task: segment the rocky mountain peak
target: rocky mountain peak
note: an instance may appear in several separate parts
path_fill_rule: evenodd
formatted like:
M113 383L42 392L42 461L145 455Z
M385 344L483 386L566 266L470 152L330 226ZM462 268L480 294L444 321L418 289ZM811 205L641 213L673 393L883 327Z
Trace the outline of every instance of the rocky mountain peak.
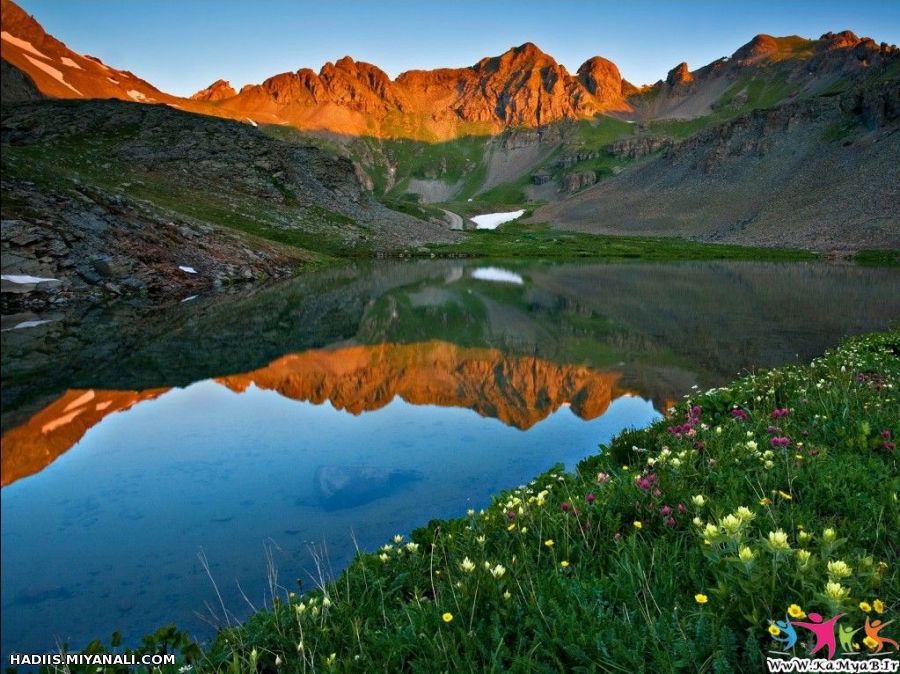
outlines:
M600 56L595 56L583 63L577 70L578 79L587 91L602 101L611 101L623 99L623 85L620 71L614 63Z
M743 64L749 64L767 58L778 51L778 39L770 35L764 34L758 34L754 38L734 52L731 60Z
M219 79L204 89L197 92L190 97L192 100L211 101L216 101L230 98L238 94L228 81Z
M693 82L694 78L686 62L682 62L667 73L666 83L670 86L687 85Z

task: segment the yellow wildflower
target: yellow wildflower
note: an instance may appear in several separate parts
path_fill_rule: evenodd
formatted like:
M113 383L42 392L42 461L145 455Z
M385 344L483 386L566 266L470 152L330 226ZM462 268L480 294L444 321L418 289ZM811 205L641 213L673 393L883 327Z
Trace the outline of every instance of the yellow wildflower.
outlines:
M769 497L764 497L759 501L760 505L765 506L770 506L772 503L771 499L767 498Z
M827 598L833 600L840 600L849 595L849 588L844 587L839 583L830 581L826 583L824 593Z
M634 520L633 525L636 529L641 529L642 527L643 526L641 521L635 521Z
M700 494L692 496L691 500L694 505L698 507L702 507L705 505L706 501L704 496Z
M883 614L885 610L884 603L879 599L875 599L873 602L873 607L875 611L879 614Z
M471 573L475 568L475 564L466 556L460 565L461 570L467 573Z
M755 556L752 550L747 546L742 546L739 551L739 559L744 562L749 562L753 560Z
M564 569L568 567L569 567L570 563L566 560L564 560L560 562L560 566Z
M709 601L707 595L700 593L696 594L694 598L696 603L701 604L705 604Z
M796 604L791 604L789 607L787 612L790 617L800 619L805 617L806 613L802 610L800 606Z
M507 530L511 532L511 531L515 530L516 526L516 524L514 523L512 523L508 525Z
M835 578L845 578L852 575L852 569L843 560L829 561L827 567L827 572L830 577Z
M442 620L446 623L450 623L454 618L453 614L449 612L445 612L442 616Z
M868 602L864 601L863 601L859 603L859 607L863 612L868 613L872 611L872 607Z
M735 515L728 515L721 520L721 526L725 533L732 536L738 533L742 524L742 520Z
M548 539L544 541L544 545L549 548L553 547L555 543L553 539Z
M778 495L785 500L792 500L792 496L790 494L783 491L779 490Z
M768 631L772 636L776 636L780 634L781 630L775 625L773 624L769 626Z
M505 574L506 570L504 566L497 564L494 568L489 571L493 577L499 579Z
M823 532L822 536L825 541L830 542L834 541L836 537L836 533L834 529L830 528L826 528Z
M750 509L745 506L741 506L736 510L735 515L743 522L750 522L755 518L755 514Z
M790 547L787 534L783 530L779 529L776 531L770 531L768 535L768 539L772 548L777 551L785 551L790 550Z

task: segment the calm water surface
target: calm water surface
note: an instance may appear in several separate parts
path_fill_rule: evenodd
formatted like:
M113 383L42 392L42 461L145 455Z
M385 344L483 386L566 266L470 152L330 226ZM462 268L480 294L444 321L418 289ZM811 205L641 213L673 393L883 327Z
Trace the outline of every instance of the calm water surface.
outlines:
M521 484L558 463L570 468L623 428L645 426L690 390L724 383L748 369L806 360L849 335L885 327L900 316L897 271L808 264L719 263L594 265L440 262L347 267L256 290L197 297L161 310L131 305L5 319L4 325L38 324L2 332L2 651L45 652L64 640L77 647L119 629L129 641L171 620L201 636L225 620L203 558L233 620L271 602L271 592L312 586L318 577L339 572L359 548L372 550L394 534L487 504L492 493ZM278 568L274 582L266 560Z

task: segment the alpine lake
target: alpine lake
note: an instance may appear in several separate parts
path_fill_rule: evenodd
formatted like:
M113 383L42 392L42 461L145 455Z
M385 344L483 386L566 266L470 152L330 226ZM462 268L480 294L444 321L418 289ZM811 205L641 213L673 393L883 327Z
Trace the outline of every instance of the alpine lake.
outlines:
M308 274L287 282L185 298L162 308L126 301L32 317L5 317L2 335L2 657L12 652L46 653L67 642L74 649L119 630L126 644L170 621L200 638L267 605L284 592L305 590L340 572L359 550L370 551L432 519L459 516L486 506L496 491L522 484L557 464L569 471L622 429L647 425L693 390L719 386L753 370L808 360L851 335L885 328L900 315L900 271L823 263L727 262L571 264L439 260L359 264Z

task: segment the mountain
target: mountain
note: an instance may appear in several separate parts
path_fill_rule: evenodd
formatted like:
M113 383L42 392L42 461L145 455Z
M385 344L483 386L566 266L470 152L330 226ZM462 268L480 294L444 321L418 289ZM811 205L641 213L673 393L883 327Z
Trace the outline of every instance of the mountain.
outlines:
M857 88L844 94L802 99L773 108L755 110L704 130L570 198L538 209L532 219L551 223L560 229L611 234L667 236L769 246L789 246L827 251L872 248L900 248L900 218L898 188L900 180L900 79L895 78Z
M176 102L178 98L164 93L132 73L112 68L93 57L77 53L49 34L30 16L11 0L2 0L0 7L2 14L2 58L29 76L44 95L53 98L112 98L140 102Z
M146 294L161 299L173 299L211 287L289 275L332 255L359 256L415 248L430 242L455 240L460 236L442 226L387 209L363 189L353 163L313 148L270 138L251 125L179 111L167 106L105 101L44 101L4 106L2 121L2 273L55 280L54 284L16 284L3 281L4 310L39 307L74 298L94 298Z
M730 108L740 108L749 102L755 107L764 107L832 90L844 90L870 74L882 72L897 64L900 54L897 47L865 37L860 38L849 30L838 33L825 33L817 41L796 36L778 37L761 34L739 48L729 57L724 57L691 72L687 63L681 63L670 70L665 79L632 95L628 100L637 118L642 120L668 118L686 119L707 115Z

